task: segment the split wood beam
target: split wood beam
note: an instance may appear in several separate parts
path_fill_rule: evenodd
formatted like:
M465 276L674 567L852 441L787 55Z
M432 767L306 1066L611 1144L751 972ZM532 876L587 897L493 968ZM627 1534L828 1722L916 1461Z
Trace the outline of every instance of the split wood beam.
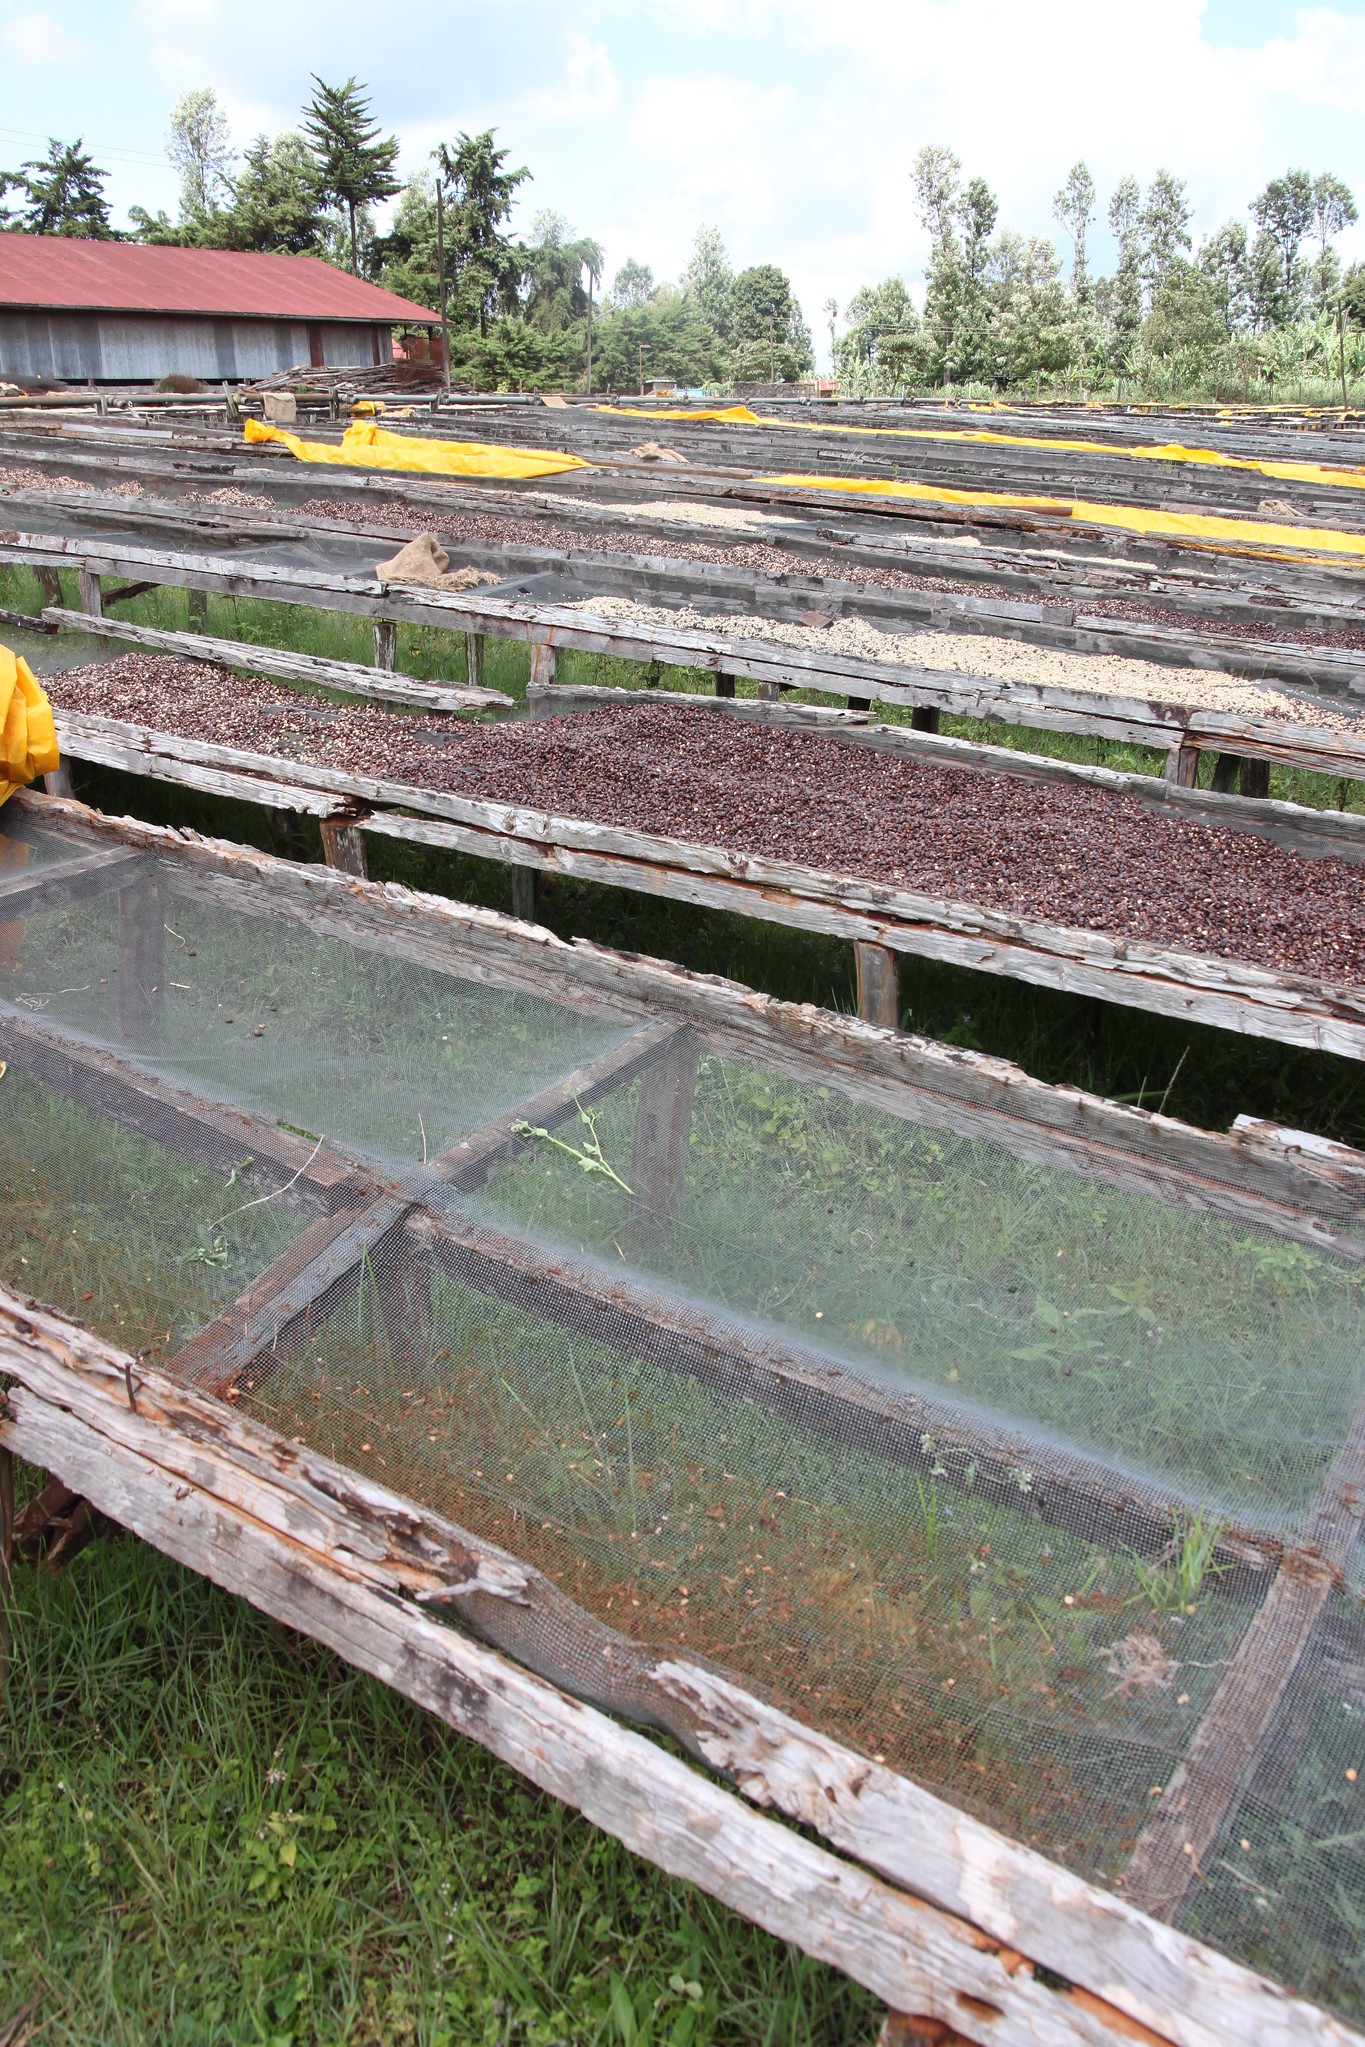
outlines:
M0 1294L0 1366L11 1380L0 1440L156 1547L393 1685L650 1859L863 1983L892 2008L1004 2047L1220 2047L1230 2035L1254 2047L1361 2047L1347 2025L1015 1843L905 1779L795 1722L683 1652L650 1654L649 1682L656 1698L667 1696L690 1749L737 1786L729 1789L494 1649L431 1618L431 1607L467 1616L477 1636L499 1608L513 1637L522 1619L570 1606L537 1572L393 1493L146 1367L61 1318ZM832 1844L828 1848L760 1813L747 1800L791 1817Z
M265 1353L290 1342L299 1328L320 1326L336 1303L352 1291L363 1268L375 1274L380 1291L398 1283L402 1246L399 1231L417 1205L474 1190L510 1161L527 1141L523 1126L552 1130L623 1085L660 1056L678 1035L678 1026L666 1022L637 1031L603 1057L559 1079L424 1166L372 1194L351 1212L342 1212L314 1229L304 1255L296 1243L261 1274L235 1303L184 1346L167 1367L173 1375L223 1394Z
M440 683L426 683L363 664L322 658L284 649L141 625L122 620L89 621L83 614L49 606L42 618L56 627L99 633L105 637L223 666L295 681L369 700L399 703L423 711L450 711L511 706L514 700L501 692Z
M1191 1889L1206 1879L1208 1862L1220 1833L1261 1762L1276 1716L1331 1597L1343 1585L1345 1569L1365 1522L1365 1410L1362 1406L1307 1516L1301 1534L1285 1554L1262 1603L1233 1654L1181 1761L1137 1844L1124 1875L1125 1894L1143 1910L1160 1919L1174 1919Z

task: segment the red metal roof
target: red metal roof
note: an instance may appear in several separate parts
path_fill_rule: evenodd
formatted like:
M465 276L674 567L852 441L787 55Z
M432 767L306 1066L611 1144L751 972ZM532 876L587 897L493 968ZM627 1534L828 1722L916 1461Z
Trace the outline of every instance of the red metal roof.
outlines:
M433 324L436 316L429 310L312 257L155 246L0 232L0 305L339 321Z

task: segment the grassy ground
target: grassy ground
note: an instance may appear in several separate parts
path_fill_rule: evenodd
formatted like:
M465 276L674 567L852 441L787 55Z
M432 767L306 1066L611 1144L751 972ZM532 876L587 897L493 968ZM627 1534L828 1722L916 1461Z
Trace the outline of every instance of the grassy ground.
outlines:
M499 2043L841 2043L871 2038L876 2017L863 1994L642 1865L403 1702L131 1541L104 1541L57 1579L24 1571L18 1582L20 1654L0 1751L7 1848L0 1864L0 2027L36 1999L34 2042L87 2043ZM1244 1110L1365 1144L1365 1082L1357 1066L929 964L905 964L905 1022L942 1038L1011 1056L1035 1073L1222 1126ZM720 972L786 997L854 1008L851 949L749 921L561 880L541 887L541 918L553 928ZM77 769L77 792L101 807L237 838L298 859L321 857L314 824L111 773ZM213 597L209 631L366 661L369 622ZM379 840L369 846L375 875L507 909L508 869ZM950 724L1005 744L1153 772L1155 757L1093 740ZM458 637L400 627L399 666L416 675L460 677L464 650ZM1273 770L1273 794L1360 808L1362 788ZM487 681L518 695L525 689L526 649L489 641ZM136 601L129 616L183 627L185 595L168 590ZM15 571L0 577L0 603L34 609L37 585ZM573 655L565 679L623 680L623 666ZM668 672L667 684L701 687L700 678Z
M0 1863L0 2027L34 2003L32 2047L246 2047L410 2047L552 2047L552 2043L695 2047L715 2042L831 2047L873 2038L876 2014L865 1994L646 1865L395 1695L132 1540L104 1540L58 1577L22 1572L18 1580L20 1650L0 1752L5 1847Z

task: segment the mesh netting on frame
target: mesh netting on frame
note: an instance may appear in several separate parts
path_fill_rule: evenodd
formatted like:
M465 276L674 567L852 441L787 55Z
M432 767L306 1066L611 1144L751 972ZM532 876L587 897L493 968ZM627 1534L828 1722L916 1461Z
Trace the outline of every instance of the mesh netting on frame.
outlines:
M124 1346L238 1395L240 1407L538 1565L579 1610L519 1618L514 1651L579 1695L628 1711L619 1644L685 1644L819 1728L892 1763L1027 1842L1352 2017L1365 2013L1358 1901L1365 1893L1365 1614L1343 1477L1362 1423L1361 1262L1345 1197L1255 1220L1208 1185L1187 1198L1014 1141L962 1134L906 1087L898 1111L709 1045L692 1031L481 981L338 940L159 870L0 928L2 1274ZM309 1227L328 1236L327 1284L299 1284L243 1351L190 1341ZM1240 1687L1258 1706L1239 1748L1221 1735Z

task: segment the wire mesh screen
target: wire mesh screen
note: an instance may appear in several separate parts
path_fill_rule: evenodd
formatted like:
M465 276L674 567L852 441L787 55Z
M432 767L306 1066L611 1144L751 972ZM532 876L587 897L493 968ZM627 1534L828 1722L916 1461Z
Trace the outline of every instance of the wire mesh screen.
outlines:
M271 1425L373 1475L540 1567L578 1608L465 1619L580 1695L650 1718L645 1645L678 1644L723 1666L804 1720L892 1763L1051 1855L1354 2017L1364 2016L1365 1628L1357 1552L1365 1479L1359 1247L1348 1197L1251 1216L1237 1184L1182 1183L1046 1155L1034 1132L997 1140L953 1131L942 1107L905 1089L898 1112L709 1048L675 1023L619 1020L359 948L138 874L112 889L28 916L0 974L0 1181L8 1211L3 1273L134 1350L152 1345ZM290 1283L272 1320L271 1265L288 1250ZM254 1278L252 1318L213 1318ZM302 1230L321 1246L311 1292Z

